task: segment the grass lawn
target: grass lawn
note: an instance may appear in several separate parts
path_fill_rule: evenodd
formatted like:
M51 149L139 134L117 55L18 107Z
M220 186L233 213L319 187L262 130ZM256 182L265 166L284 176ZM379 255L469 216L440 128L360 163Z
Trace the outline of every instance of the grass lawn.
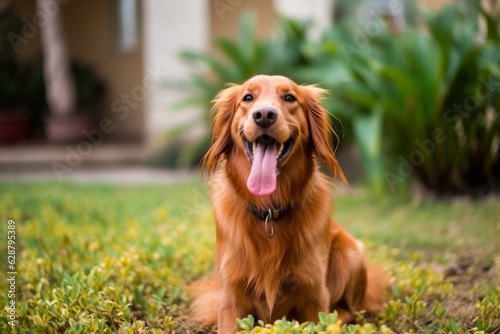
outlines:
M0 259L5 265L8 260L7 240L9 219L15 222L16 281L16 328L9 325L10 306L8 266L2 265L0 304L0 333L90 333L94 332L145 333L187 333L210 332L189 322L188 310L189 297L185 290L186 284L211 272L215 238L210 205L203 185L197 182L168 186L116 186L96 184L87 185L51 182L0 183L0 252ZM500 331L500 198L494 197L475 202L467 200L420 203L393 197L377 198L361 189L336 194L335 219L354 235L367 243L370 261L383 263L392 277L393 285L385 311L376 318L367 318L360 314L358 323L348 326L338 324L334 315L321 315L320 323L299 325L285 320L263 327L250 317L240 321L241 333L327 333L394 333L413 332L450 333L481 332L494 333Z

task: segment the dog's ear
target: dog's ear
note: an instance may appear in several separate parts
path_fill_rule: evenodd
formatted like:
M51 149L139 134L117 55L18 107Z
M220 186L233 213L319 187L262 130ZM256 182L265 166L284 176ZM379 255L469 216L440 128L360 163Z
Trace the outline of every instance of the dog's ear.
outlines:
M333 174L334 177L338 176L345 184L347 182L343 172L334 154L334 151L332 143L332 135L336 136L331 122L329 118L328 111L321 106L321 102L327 91L314 85L308 85L306 86L301 86L307 106L310 135L314 152L317 157L322 160Z
M213 105L211 111L212 127L211 125L212 141L211 146L205 155L202 160L202 170L206 169L209 175L214 172L222 156L226 154L232 150L234 144L231 137L231 125L234 115L238 97L240 93L241 87L240 85L231 84L219 93L213 101Z

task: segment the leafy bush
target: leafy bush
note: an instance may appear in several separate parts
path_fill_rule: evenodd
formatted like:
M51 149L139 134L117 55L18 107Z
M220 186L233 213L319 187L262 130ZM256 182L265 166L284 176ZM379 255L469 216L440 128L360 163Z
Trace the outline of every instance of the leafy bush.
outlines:
M477 17L467 21L456 5L444 8L439 14L426 14L424 28L407 28L399 34L391 33L384 25L379 23L377 34L363 36L367 39L362 46L352 44L356 36L351 33L355 29L344 29L327 34L323 43L345 41L340 46L345 70L338 80L330 80L330 87L337 104L332 110L347 111L352 115L354 136L362 154L367 174L375 188L381 189L385 180L392 190L414 176L427 188L440 193L466 192L482 187L491 188L500 184L500 158L499 153L500 111L500 41L498 37L498 23L483 12L488 24L488 39L483 43L477 43L478 31ZM384 158L391 161L392 165L384 165Z
M22 26L22 21L14 14L11 9L0 11L0 93L0 109L12 112L12 109L25 107L23 99L25 91L24 85L26 84L26 71L22 68L15 51L10 41L12 34L20 33Z
M71 63L71 72L75 81L77 97L77 107L82 108L94 108L100 101L104 93L104 84L98 76L95 69L90 65L79 61L73 60Z

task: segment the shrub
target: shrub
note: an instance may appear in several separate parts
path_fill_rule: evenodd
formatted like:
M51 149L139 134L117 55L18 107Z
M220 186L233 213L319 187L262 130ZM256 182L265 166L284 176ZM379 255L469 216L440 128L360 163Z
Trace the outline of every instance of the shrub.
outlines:
M392 191L402 182L415 178L429 189L441 194L470 191L482 187L498 186L500 181L499 148L500 119L499 115L500 101L499 77L500 71L500 48L497 23L483 11L483 17L488 21L488 39L478 44L478 17L467 20L457 6L447 6L439 13L425 15L421 27L408 27L399 33L392 32L379 22L377 34L365 35L363 45L355 45L356 38L354 26L331 29L322 42L338 46L332 55L343 61L342 75L332 76L328 83L334 98L333 110L348 112L352 117L354 137L362 155L367 176L376 189L382 189L385 180Z

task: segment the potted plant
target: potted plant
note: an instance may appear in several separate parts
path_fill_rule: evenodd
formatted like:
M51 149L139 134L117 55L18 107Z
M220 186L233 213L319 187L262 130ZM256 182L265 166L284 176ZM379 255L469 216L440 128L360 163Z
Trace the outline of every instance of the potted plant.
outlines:
M30 134L31 116L24 104L24 94L25 72L20 65L14 51L7 37L0 40L0 143L13 142L26 138ZM20 27L20 22L9 9L0 13L0 36L7 36L9 33L18 31Z

